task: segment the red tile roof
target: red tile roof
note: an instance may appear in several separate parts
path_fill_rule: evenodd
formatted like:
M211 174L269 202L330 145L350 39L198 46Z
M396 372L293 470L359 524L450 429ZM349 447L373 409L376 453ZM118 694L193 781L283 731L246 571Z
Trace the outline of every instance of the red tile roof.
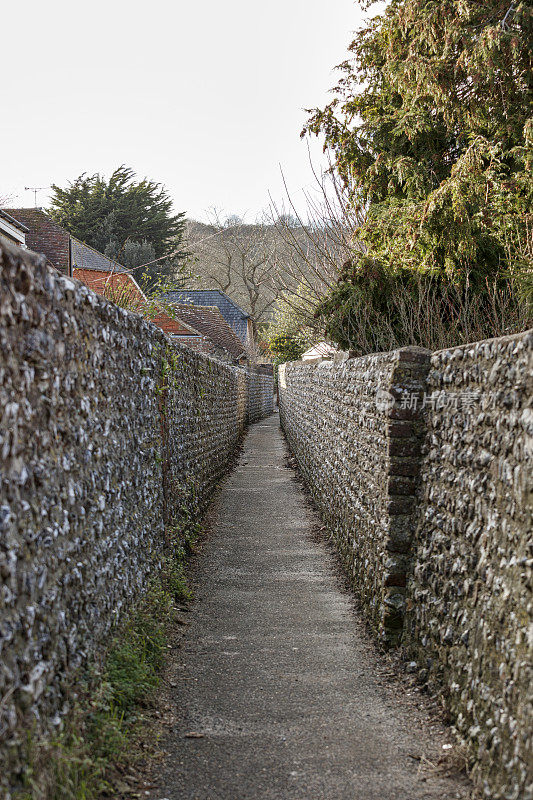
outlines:
M88 245L71 236L41 208L3 210L6 214L11 212L17 225L27 226L26 242L29 247L45 254L51 264L60 270L67 272L69 263L69 241L72 260L72 275L97 293L120 305L127 299L129 307L142 313L148 300L133 278L124 267ZM222 348L235 358L243 356L243 345L216 307L194 307L181 305L183 320L175 319L163 309L151 321L165 332L174 336L192 337L205 336L218 347Z
M79 280L98 294L106 297L106 298L119 304L119 294L124 298L126 294L129 301L136 305L140 310L146 302L146 297L128 273L117 273L104 270L88 269L84 269L73 267L73 277Z
M180 317L174 318L168 314L163 310L154 317L150 317L150 321L167 333L171 335L185 337L199 337L200 333L190 326L178 318Z
M217 346L223 349L236 359L246 355L243 344L232 328L226 321L217 307L213 307L177 304L172 304L181 320L208 338Z
M121 300L125 299L126 294L132 310L142 313L146 310L147 298L130 275L124 272L119 273L91 268L81 269L74 267L73 276L97 293L121 305ZM188 337L196 337L200 336L199 332L180 320L176 314L176 319L162 308L155 316L147 314L150 321L170 335Z

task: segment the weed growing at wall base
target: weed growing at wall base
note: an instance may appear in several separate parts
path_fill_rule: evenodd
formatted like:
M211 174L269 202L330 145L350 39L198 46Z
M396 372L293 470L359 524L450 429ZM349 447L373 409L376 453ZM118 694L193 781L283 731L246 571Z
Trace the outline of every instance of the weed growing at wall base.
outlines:
M0 798L8 800L26 774L26 794L40 795L31 785L46 784L45 771L54 772L47 753L68 751L85 772L85 755L94 756L88 744L88 709L96 696L109 705L105 715L94 713L100 725L104 716L113 722L107 738L96 725L104 749L119 739L130 714L120 706L128 693L97 689L108 677L103 668L113 635L126 627L128 613L146 599L148 583L156 571L162 588L175 598L187 595L181 567L174 568L169 529L179 523L181 505L188 507L195 522L200 520L218 480L223 476L247 423L272 411L272 376L259 367L237 370L177 343L173 354L164 333L137 314L128 313L74 281L47 268L43 257L1 243L0 247L2 362L1 404L13 412L2 420L0 436L10 445L2 450L0 562L10 564L0 623ZM98 664L102 675L84 691L79 688L80 664ZM30 771L22 749L28 731L32 731L34 762ZM141 647L142 685L150 682L145 669L152 650L151 642ZM114 670L121 678L132 660L122 651ZM65 404L65 386L72 402L58 429L58 412ZM60 796L89 795L89 789L63 789ZM192 479L194 492L176 491L176 484L186 486ZM94 783L93 778L75 776L72 784ZM48 374L50 380L34 382L35 370ZM67 727L78 704L80 722ZM204 412L199 419L190 411L200 403ZM46 737L56 743L36 744ZM199 397L198 386L205 388L204 398ZM23 546L24 560L16 557Z
M185 561L193 550L201 527L189 520L186 529L175 524L170 530L168 552L161 560L159 573L150 584L142 601L117 630L102 666L92 662L76 682L75 701L63 724L62 730L55 738L38 741L29 735L26 745L27 767L22 780L23 786L12 795L12 800L95 800L102 795L115 797L113 768L118 764L135 760L136 744L146 736L146 711L151 694L157 686L168 643L168 635L176 610L176 604L190 601L193 596L185 576Z

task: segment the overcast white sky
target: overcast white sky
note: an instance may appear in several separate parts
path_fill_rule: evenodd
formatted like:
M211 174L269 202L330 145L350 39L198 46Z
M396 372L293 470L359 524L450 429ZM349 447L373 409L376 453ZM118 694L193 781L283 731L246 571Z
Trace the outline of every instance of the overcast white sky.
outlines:
M344 59L352 31L361 23L362 13L354 0L190 0L186 2L119 0L93 0L84 3L60 0L4 4L2 11L2 67L0 163L0 197L11 195L10 205L33 206L33 193L24 191L25 186L63 185L83 172L108 174L123 162L139 174L166 184L177 209L202 220L212 206L252 219L269 204L269 192L282 199L281 164L295 199L311 181L306 144L298 137L306 116L303 108L323 105L336 78L332 68ZM37 205L46 205L48 192L40 192ZM314 159L320 162L320 145L313 144Z

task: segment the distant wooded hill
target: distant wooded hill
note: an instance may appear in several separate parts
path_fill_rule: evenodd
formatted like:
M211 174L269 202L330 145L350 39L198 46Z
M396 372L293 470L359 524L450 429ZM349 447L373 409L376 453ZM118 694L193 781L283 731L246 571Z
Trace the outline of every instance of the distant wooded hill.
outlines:
M301 225L290 217L282 218L273 222L246 223L233 216L221 223L217 220L207 224L192 220L186 223L186 246L190 254L190 276L187 281L188 288L220 288L251 315L256 329L263 327L269 320L281 295L300 292L308 298L315 295L318 302L333 276L325 277L328 267L320 245L323 233Z

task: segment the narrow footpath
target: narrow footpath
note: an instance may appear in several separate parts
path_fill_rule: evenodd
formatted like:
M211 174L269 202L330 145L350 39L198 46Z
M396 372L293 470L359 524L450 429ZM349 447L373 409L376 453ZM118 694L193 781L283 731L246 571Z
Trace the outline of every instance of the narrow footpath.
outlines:
M430 721L396 682L383 678L385 661L377 654L343 584L334 555L316 536L318 519L287 460L287 451L276 415L250 428L237 466L225 481L218 499L214 524L200 556L195 588L197 598L186 618L189 623L166 676L166 699L173 707L173 723L161 744L166 754L156 768L150 800L434 800L468 797L468 783L459 775L434 768L446 739L438 724Z

